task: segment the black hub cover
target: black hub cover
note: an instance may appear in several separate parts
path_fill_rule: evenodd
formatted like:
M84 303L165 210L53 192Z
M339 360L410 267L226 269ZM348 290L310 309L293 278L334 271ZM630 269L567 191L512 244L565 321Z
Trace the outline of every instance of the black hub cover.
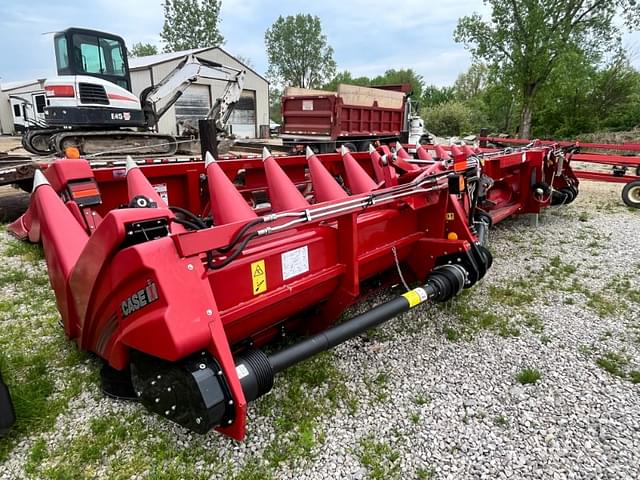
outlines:
M227 384L217 362L204 352L176 363L164 361L135 351L132 355L132 364L131 368L133 385L137 395L142 404L150 410L193 431L203 434L218 426L232 424L235 410Z

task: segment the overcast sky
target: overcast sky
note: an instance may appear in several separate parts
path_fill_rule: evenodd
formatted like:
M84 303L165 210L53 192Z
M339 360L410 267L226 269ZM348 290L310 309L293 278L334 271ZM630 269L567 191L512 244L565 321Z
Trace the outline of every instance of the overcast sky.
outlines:
M225 38L224 48L231 53L249 58L259 73L264 73L267 67L264 49L264 32L279 15L309 13L319 16L330 45L334 48L339 70L349 69L354 75L374 76L392 68L412 68L423 76L427 84L448 85L469 66L470 56L463 46L453 42L453 31L459 17L474 11L487 14L482 0L323 0L314 2L299 0L222 0L220 28ZM73 26L103 30L122 35L129 46L136 42L147 42L161 45L159 35L163 22L163 0L0 0L0 82L41 78L55 74L52 36L45 34ZM637 47L640 37L637 33L626 40Z

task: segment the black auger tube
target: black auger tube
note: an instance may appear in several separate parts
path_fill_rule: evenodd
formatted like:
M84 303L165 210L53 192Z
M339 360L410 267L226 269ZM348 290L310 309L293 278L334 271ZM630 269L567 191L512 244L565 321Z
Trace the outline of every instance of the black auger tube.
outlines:
M259 350L247 350L236 359L236 369L246 400L251 401L269 392L273 385L273 377L286 369L319 353L330 349L427 301L447 301L462 291L468 279L468 273L461 265L447 264L435 268L431 273L422 287L416 288L392 300L380 305L353 318L301 341L281 351L268 356Z
M330 349L398 315L407 311L411 308L409 300L405 296L400 296L325 331L312 336L286 349L269 356L269 362L274 373L279 373L290 367L319 353ZM433 294L433 286L424 286L430 299Z

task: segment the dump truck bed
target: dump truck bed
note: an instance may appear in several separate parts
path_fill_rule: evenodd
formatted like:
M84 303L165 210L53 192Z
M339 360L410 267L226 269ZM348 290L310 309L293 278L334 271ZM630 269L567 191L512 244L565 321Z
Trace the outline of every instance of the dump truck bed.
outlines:
M294 95L285 95L282 100L282 112L283 118L282 139L309 139L321 141L333 141L345 137L363 137L398 136L405 128L405 94L401 91L340 85L338 92L329 92L301 89L287 90Z

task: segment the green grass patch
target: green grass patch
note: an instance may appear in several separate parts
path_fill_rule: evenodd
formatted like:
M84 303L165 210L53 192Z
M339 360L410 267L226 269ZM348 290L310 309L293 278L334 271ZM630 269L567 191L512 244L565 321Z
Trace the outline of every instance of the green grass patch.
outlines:
M590 216L588 212L581 212L578 217L578 220L581 222L588 222L590 218Z
M415 396L413 400L415 404L420 406L425 405L431 403L432 399L431 397L427 395L420 394Z
M500 316L488 310L474 306L471 302L469 291L467 290L450 302L451 309L459 321L444 328L444 335L450 341L457 341L461 339L470 339L482 330L487 330L492 331L504 337L516 336L520 336L520 331L516 324L510 321L506 315ZM441 310L448 307L440 306Z
M629 358L624 354L617 352L610 351L605 353L596 360L596 364L612 375L622 378L626 378L625 369L629 363Z
M504 428L508 427L509 423L508 418L503 415L499 415L494 418L493 423L497 426Z
M44 258L44 253L41 244L34 244L14 239L9 239L5 244L4 255L9 256L19 257L22 259L31 263L37 263Z
M436 478L436 473L435 469L431 468L418 468L416 471L416 476L418 480L431 480Z
M492 302L510 306L520 306L532 303L535 298L535 296L529 288L528 283L523 281L517 281L505 286L501 286L491 285L489 288L489 298Z
M179 444L175 434L170 431L162 431L143 420L148 413L141 410L130 413L116 413L91 419L89 423L89 431L68 439L65 443L40 458L40 464L33 468L35 477L54 479L93 479L100 473L110 479L127 479L137 476L147 479L207 479L213 476L231 478L231 467L221 459L216 451L192 444L188 447ZM266 469L255 459L249 462L237 473L236 478L270 478L270 471Z
M59 317L52 292L43 267L24 264L24 260L35 259L39 250L31 246L24 247L18 242L10 242L4 253L20 256L25 268L0 266L0 287L12 286L11 295L0 298L0 368L11 393L16 413L17 421L5 438L0 441L0 461L4 461L19 441L51 430L58 416L67 409L69 401L80 393L87 384L95 379L92 374L74 367L79 363L87 361L87 356L78 352L74 344L66 339L58 321ZM33 464L43 453L42 445L37 440L27 464L27 468L33 468ZM64 377L56 384L60 369L64 371Z
M354 395L346 388L344 375L334 365L332 352L326 352L290 368L283 374L272 393L256 402L259 414L274 418L275 434L276 439L265 448L264 457L271 467L276 467L284 462L292 462L297 459L312 458L313 449L323 444L325 440L325 435L320 426L319 420L332 414L342 402L350 408L349 404Z
M383 480L400 478L400 454L387 443L378 441L371 435L360 440L360 449L358 453L359 459L362 465L367 469L369 476L372 480Z
M524 385L530 384L534 384L539 381L542 375L537 369L527 368L520 371L516 376L516 380L520 383Z

